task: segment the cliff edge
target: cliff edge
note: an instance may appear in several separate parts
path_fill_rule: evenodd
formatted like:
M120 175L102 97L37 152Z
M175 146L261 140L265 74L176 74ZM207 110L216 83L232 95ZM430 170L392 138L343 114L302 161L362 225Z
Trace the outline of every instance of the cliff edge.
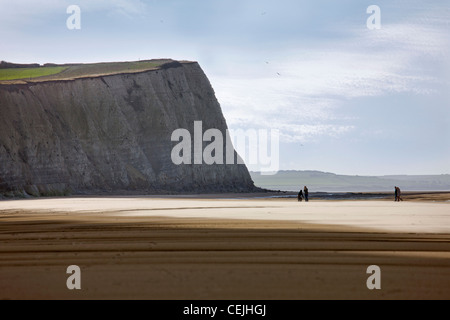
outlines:
M198 63L171 61L151 70L129 73L123 73L58 80L33 81L21 83L0 83L0 193L6 195L46 195L111 193L224 192L249 192L257 190L245 165L208 164L174 164L171 159L171 152L176 142L171 141L172 131L183 127L193 133L194 121L201 121L204 129L212 128L219 129L225 137L227 125L210 83Z

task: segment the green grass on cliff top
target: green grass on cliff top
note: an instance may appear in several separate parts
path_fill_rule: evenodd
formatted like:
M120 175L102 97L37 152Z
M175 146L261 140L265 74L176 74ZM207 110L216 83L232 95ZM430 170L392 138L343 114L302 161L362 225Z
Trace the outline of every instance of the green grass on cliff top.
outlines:
M40 80L62 80L93 76L97 76L123 73L144 71L156 68L173 60L144 60L146 61L124 62L98 63L88 64L74 64L58 65L44 66L32 68L10 68L0 69L0 81L15 80L29 80L33 79Z
M28 79L52 75L59 73L68 68L65 67L40 67L38 68L14 68L0 69L0 80L9 80L24 79Z

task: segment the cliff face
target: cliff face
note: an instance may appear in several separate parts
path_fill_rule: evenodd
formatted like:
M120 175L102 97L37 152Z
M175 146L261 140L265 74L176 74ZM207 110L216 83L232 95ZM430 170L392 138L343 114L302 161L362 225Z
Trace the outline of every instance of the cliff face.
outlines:
M131 74L120 74L62 81L37 82L24 84L0 84L0 193L27 193L33 195L48 195L55 194L135 191L144 192L186 191L193 192L250 191L256 189L245 165L172 164L171 150L178 142L171 142L171 134L175 129L186 128L193 134L194 121L203 121L203 129L216 128L223 132L225 138L226 123L210 83L198 64L172 62L159 69Z

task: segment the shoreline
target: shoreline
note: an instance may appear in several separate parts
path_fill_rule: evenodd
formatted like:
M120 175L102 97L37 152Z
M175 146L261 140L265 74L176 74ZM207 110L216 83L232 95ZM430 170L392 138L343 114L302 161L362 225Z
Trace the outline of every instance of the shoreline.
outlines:
M224 193L197 193L163 194L150 194L139 192L116 192L110 193L106 192L87 194L74 194L63 196L43 196L37 197L31 196L17 197L5 196L0 194L0 201L21 200L46 199L86 198L103 198L107 197L122 198L131 198L142 197L168 199L226 199L235 200L240 199L244 200L261 199L297 199L297 192L285 191L276 191L266 190L268 191L262 192ZM394 192L373 192L310 192L310 201L321 201L346 200L350 201L359 200L376 200L393 201L394 196ZM402 197L404 201L450 201L450 191L402 191Z
M112 219L119 217L139 217L150 219L156 217L206 219L219 220L223 219L285 221L295 223L302 222L318 224L333 224L393 232L444 233L450 233L450 216L446 212L450 203L446 201L406 201L398 202L382 200L318 200L306 202L299 202L295 199L289 198L239 198L233 199L223 194L223 198L212 197L132 196L46 198L5 201L0 202L0 219L26 217L26 219L51 219L56 215L80 216L90 219L100 216Z

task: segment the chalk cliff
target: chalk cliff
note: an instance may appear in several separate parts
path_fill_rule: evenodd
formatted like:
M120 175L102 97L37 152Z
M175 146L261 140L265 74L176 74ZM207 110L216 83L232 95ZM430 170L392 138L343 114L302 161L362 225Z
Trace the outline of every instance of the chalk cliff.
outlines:
M171 150L178 142L171 142L171 134L175 129L185 128L193 133L194 121L203 121L203 129L216 128L225 133L227 125L209 81L197 62L178 62L174 61L163 65L157 69L134 73L124 73L66 80L37 81L11 84L0 83L0 194L52 195L107 192L118 193L136 192L141 193L188 192L244 192L256 189L245 165L205 164L200 165L172 164Z

